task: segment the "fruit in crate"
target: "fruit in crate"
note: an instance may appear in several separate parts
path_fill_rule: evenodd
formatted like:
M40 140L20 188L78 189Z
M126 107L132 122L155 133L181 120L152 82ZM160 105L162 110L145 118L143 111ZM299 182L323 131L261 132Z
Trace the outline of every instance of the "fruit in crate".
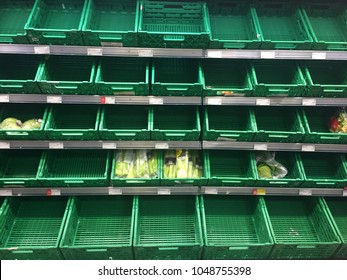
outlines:
M331 117L329 124L330 130L330 132L337 133L347 133L347 113L346 108L342 108L338 110L335 115Z
M42 120L40 119L30 119L32 120L28 120L23 123L22 128L22 129L27 130L29 130L40 129L42 124Z
M257 167L259 177L262 178L272 178L272 176L273 178L272 171L271 167L266 164L259 164Z
M19 120L15 118L10 117L5 119L0 123L0 129L13 130L17 130L22 129L22 122Z

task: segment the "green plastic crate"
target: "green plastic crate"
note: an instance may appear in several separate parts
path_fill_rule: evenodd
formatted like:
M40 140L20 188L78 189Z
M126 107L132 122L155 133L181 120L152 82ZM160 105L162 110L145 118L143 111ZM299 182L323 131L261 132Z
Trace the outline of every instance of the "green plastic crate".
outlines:
M346 198L330 197L321 198L322 207L326 207L330 218L342 242L341 246L335 253L333 257L337 259L347 259L347 203Z
M326 153L301 153L300 157L303 165L303 169L305 178L305 182L301 185L307 187L320 187L325 188L329 187L334 188L339 187L343 187L347 185L346 179L347 177L347 166L345 166L345 160L342 154Z
M260 61L252 63L252 71L251 75L253 83L254 92L252 93L256 96L304 96L306 88L306 83L301 69L296 62L290 61Z
M308 88L307 95L311 96L326 97L347 97L347 66L346 62L342 61L318 61L310 62L306 61L304 64L305 73L305 77L307 82Z
M27 23L26 28L30 42L34 43L59 45L64 44L79 45L83 45L83 42L81 32L88 0L74 0L70 1L58 0L36 0L33 8L31 12Z
M106 260L110 259L125 260L133 259L133 252L132 247L135 207L132 196L102 196L98 197L72 197L70 206L61 241L59 246L66 260Z
M209 46L211 48L249 49L258 49L260 46L261 38L259 34L255 9L247 3L242 3L239 1L232 1L220 0L218 1L208 3L208 6L211 29L211 40Z
M36 119L41 119L42 121L40 129L34 129L30 130L24 129L18 129L14 130L6 129L0 129L0 139L23 140L29 140L31 139L36 140L45 139L44 129L47 119L48 112L48 108L46 105L38 104L32 104L28 106L28 104L4 104L0 109L0 123L7 118L15 118L19 120L23 123L29 120Z
M184 59L172 58L170 59L166 58L164 59L157 59L153 60L151 82L153 95L161 96L172 95L181 96L179 95L188 96L202 96L203 79L203 75L199 60L193 59Z
M205 155L208 165L208 169L209 173L207 177L209 178L208 183L209 186L253 186L257 177L256 176L256 163L254 154L247 151L223 150L211 150L207 152L206 151Z
M151 136L150 134L151 126L150 121L151 117L149 108L144 106L129 106L125 105L117 106L111 105L113 106L104 106L101 113L99 129L99 134L101 139L106 140L150 140Z
M25 27L30 13L33 6L34 2L33 0L19 0L13 1L9 0L1 1L0 8L0 43L9 43L26 44L28 43L27 34Z
M266 259L268 256L273 246L273 239L268 215L262 197L230 196L203 196L200 203L204 237L205 242L202 259L226 260L237 259Z
M314 48L318 49L337 50L347 51L347 11L345 3L344 4L342 0L340 4L335 4L330 2L326 3L309 2L304 4L303 15L308 26L314 41Z
M313 40L310 34L309 29L305 22L302 12L292 1L277 2L271 1L265 1L261 4L258 0L256 10L258 29L260 31L260 35L262 39L261 48L264 49L311 49Z
M206 3L202 2L192 3L194 2L166 2L140 1L138 15L139 24L138 27L139 42L141 47L163 47L186 48L207 48L209 42L210 30L210 25Z
M147 96L149 93L149 62L147 59L139 58L121 58L103 57L100 61L97 71L95 82L97 93L101 95L134 95Z
M50 107L48 115L47 120L45 127L45 133L49 139L58 140L94 140L99 139L98 129L100 120L101 110L98 106L92 105L58 105Z
M41 183L44 187L86 187L84 186L93 187L104 187L109 186L111 154L110 152L103 150L51 150L44 152L40 164L38 178Z
M338 108L331 107L329 108L306 108L302 110L302 119L305 130L306 131L305 136L305 142L315 143L336 144L347 144L347 134L343 133L333 133L329 131L330 127L329 122L332 116L334 116Z
M39 72L39 65L43 58L40 55L2 54L0 56L0 93L42 93L37 83L38 76ZM1 20L1 9L0 11L0 22Z
M2 220L3 226L0 231L0 260L56 260L63 259L62 255L58 247L61 238L69 207L68 197L16 197L8 200L8 204L2 215Z
M284 142L298 142L302 141L305 132L300 115L297 109L288 107L272 107L270 108L260 107L253 108L256 122L257 128L255 136L253 140L256 141Z
M153 108L152 121L152 130L151 134L152 140L163 140L180 141L187 140L194 141L198 141L200 138L201 129L200 120L199 107L179 106L159 106Z
M279 186L288 187L299 187L304 181L304 177L302 164L300 159L297 154L290 152L275 152L275 160L281 164L286 168L288 172L286 176L280 179L259 178L258 171L256 175L257 179L255 186L262 187L275 187Z
M51 56L42 64L40 66L38 77L38 82L42 92L44 93L63 94L94 94L95 92L94 81L97 68L93 58L89 57L65 56Z
M204 81L203 88L205 96L250 96L253 90L250 67L248 63L244 61L240 60L230 60L212 59L208 59L203 62L203 69Z
M174 197L170 196L165 197L151 196L142 196L136 198L135 228L134 235L134 251L135 259L147 259L166 260L171 259L180 260L196 260L201 258L203 242L201 222L199 207L199 201L197 196L178 196Z
M105 0L89 0L84 19L84 23L82 28L84 41L87 45L118 46L133 47L138 46L137 32L138 28L138 21L136 15L136 13L139 9L137 1L131 1L123 0L119 1Z
M269 216L274 238L275 244L270 255L270 259L326 259L331 257L335 251L340 245L340 241L338 236L329 217L326 209L320 205L318 198L310 197L265 197L265 203Z
M209 141L223 140L238 141L252 141L253 138L256 131L256 124L254 114L254 112L247 107L211 106L206 106L204 112L204 120L203 139Z
M41 158L42 150L2 150L0 154L0 185L5 187L9 186L24 187L40 187L41 185L38 180L39 166Z

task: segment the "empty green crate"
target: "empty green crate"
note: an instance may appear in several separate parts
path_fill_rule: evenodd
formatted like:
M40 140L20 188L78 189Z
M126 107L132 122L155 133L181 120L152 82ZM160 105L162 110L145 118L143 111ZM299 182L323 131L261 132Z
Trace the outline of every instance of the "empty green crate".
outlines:
M200 139L201 128L200 121L199 107L179 106L159 106L153 108L152 123L152 130L151 134L152 140L173 140L180 141L184 140L197 141Z
M137 197L135 219L134 244L134 251L135 259L152 259L161 260L176 259L187 260L200 259L202 250L203 242L198 196L178 196L174 197L170 196L165 197L147 196Z
M329 197L325 197L325 198L321 200L322 206L327 208L327 211L342 242L341 246L335 253L333 257L339 259L347 259L347 203L346 198Z
M99 107L94 105L57 105L51 107L48 114L47 121L45 127L45 133L49 139L60 140L94 140L99 139L98 129L99 125L101 111Z
M298 110L294 108L286 107L272 107L270 108L260 107L253 108L256 122L257 129L253 141L287 142L299 142L303 139L305 131Z
M305 22L302 12L292 1L287 1L287 3L274 2L270 2L258 3L256 10L258 29L260 31L260 35L262 39L261 48L264 49L311 49L313 40L310 34L309 29Z
M259 62L252 63L252 71L251 76L253 80L254 96L301 96L305 94L306 87L306 83L301 69L295 62L291 61L263 61Z
M302 184L304 180L303 169L301 161L297 154L290 152L275 152L275 160L281 164L286 168L288 172L286 176L282 178L278 179L266 178L262 178L261 179L257 171L257 180L254 186L265 187L275 187L279 186L288 187L298 187Z
M152 94L161 96L172 95L181 96L179 95L188 96L201 96L202 92L203 82L203 76L201 67L198 60L194 59L181 59L175 58L169 59L157 59L153 60L152 69L151 83L152 87Z
M319 153L301 153L300 157L303 165L303 169L305 178L305 181L302 186L309 187L320 187L324 188L331 187L344 187L347 183L346 184L347 172L347 166L344 166L345 159L343 158L342 154L326 153Z
M187 48L206 48L208 45L210 33L210 29L208 13L206 3L202 2L198 2L194 3L190 2L166 2L140 1L139 13L138 14L139 19L138 32L140 46L147 47L164 47Z
M66 260L106 260L110 259L125 260L133 259L132 244L135 208L132 196L102 196L98 197L72 197L70 206L60 245L61 250Z
M39 173L38 178L42 185L46 187L83 187L87 186L90 187L109 186L111 153L104 150L52 150L44 152L39 168Z
M320 205L318 198L310 197L265 197L265 203L269 216L275 244L270 255L270 259L326 259L331 257L335 251L340 245L340 241L338 236L328 215L327 210Z
M322 61L308 62L308 61L303 64L305 71L305 77L307 82L308 88L307 95L313 96L324 97L347 97L347 66L346 62L342 61Z
M40 89L37 83L39 72L39 67L41 62L43 58L40 55L2 54L0 56L0 93L41 93ZM1 9L0 12L1 15Z
M2 215L2 220L3 226L0 231L0 260L58 260L63 258L58 247L62 234L68 211L69 206L68 197L16 197L8 200L8 204Z
M344 4L342 0L341 4L327 3L319 3L315 2L311 3L305 3L303 11L303 15L309 28L313 38L314 42L314 48L318 49L339 50L347 51L347 11L345 3Z
M253 111L247 107L211 106L206 106L204 112L204 120L203 139L209 141L221 140L240 141L252 141L256 130L255 120Z
M94 82L96 71L96 66L93 58L89 57L65 56L50 56L42 65L41 63L38 78L38 82L42 92L44 93L63 94L94 94L95 92Z
M150 134L151 126L150 121L151 117L149 108L144 106L129 106L125 105L117 106L111 105L113 106L104 106L101 113L99 131L100 138L104 140L150 140L151 136Z
M27 34L25 27L31 11L35 1L31 0L19 0L13 1L9 0L1 1L0 8L0 43L11 43L24 44L28 43Z
M330 132L330 125L329 123L331 118L336 114L337 108L332 107L330 108L306 108L302 110L302 119L304 127L306 131L305 136L305 142L315 143L336 144L347 144L347 133L336 133Z
M90 45L115 46L120 46L133 47L138 45L137 35L138 21L136 14L138 10L138 1L130 1L124 0L120 1L104 0L89 0L84 19L84 23L82 29L85 44Z
M256 164L254 154L247 151L221 150L209 150L205 155L207 159L209 175L207 177L209 178L208 185L213 186L252 186L256 179Z
M40 164L42 151L40 150L3 150L0 154L0 185L3 186L31 187L40 187L41 185L39 181L38 182L39 164Z
M27 23L26 28L29 39L32 43L47 44L54 44L58 45L63 44L82 45L83 43L81 32L88 0L76 0L68 1L58 0L60 1L52 0L36 0Z
M48 112L48 108L44 105L38 104L32 104L28 106L28 104L4 104L0 109L0 127L3 120L10 118L14 118L20 121L24 125L24 128L18 127L20 129L12 129L0 128L0 139L23 140L27 140L31 139L36 140L45 139L44 129L47 119ZM35 121L30 122L32 120L37 119L42 120L40 129L27 129L27 125L31 126ZM25 122L29 121L28 123Z
M235 1L220 0L212 3L208 3L209 16L210 20L211 37L211 41L209 45L210 48L221 48L244 49L258 49L260 46L261 39L259 35L260 33L258 29L255 9L248 4Z
M250 96L253 90L250 67L247 61L236 60L207 59L203 63L204 85L203 84L204 96Z
M103 95L134 95L147 96L149 93L149 62L147 59L139 58L119 58L103 57L100 61L97 71L95 82L97 93Z

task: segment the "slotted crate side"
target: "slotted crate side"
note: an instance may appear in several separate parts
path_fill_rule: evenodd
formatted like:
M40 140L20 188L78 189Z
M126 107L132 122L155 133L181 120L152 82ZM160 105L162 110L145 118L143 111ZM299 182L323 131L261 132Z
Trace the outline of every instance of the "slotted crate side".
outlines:
M203 245L201 222L198 197L194 196L164 197L142 196L136 198L135 228L134 235L134 249L135 259L156 259L158 260L177 259L187 260L200 259Z
M326 209L322 208L317 198L307 197L297 197L293 198L287 197L266 197L265 201L274 235L275 244L270 255L270 259L326 259L331 257L335 251L340 245L340 241L338 236L327 213Z
M273 244L267 213L261 197L236 197L206 196L201 198L200 206L201 210L205 245L203 252L203 259L266 259L269 254Z
M132 95L147 96L149 93L149 62L147 59L139 58L114 58L109 57L105 58L101 58L99 65L98 65L95 82L97 93L103 95Z
M66 44L73 45L83 45L82 35L81 33L84 16L89 0L75 0L66 2L62 0L57 1L53 0L36 0L25 28L28 34L29 41L32 43L45 44L51 44L62 45Z
M139 18L138 33L140 46L145 47L158 47L191 48L207 48L209 42L210 28L209 18L206 3L202 2L193 3L191 2L185 3L169 2L139 1Z
M71 204L63 234L60 244L61 251L66 259L84 260L133 259L132 245L135 207L135 203L132 196L105 196L101 197L75 197L71 198Z
M96 0L90 0L88 3L84 17L84 23L82 28L84 41L85 45L114 46L134 47L138 46L138 40L137 36L138 26L138 21L139 1L130 1L122 0L124 1Z
M1 222L4 226L1 231L0 236L0 259L5 260L12 260L16 259L23 260L55 260L63 258L58 246L66 219L69 206L68 198L64 197L55 198L39 197L34 198L30 197L18 197L10 199L6 209L1 218Z

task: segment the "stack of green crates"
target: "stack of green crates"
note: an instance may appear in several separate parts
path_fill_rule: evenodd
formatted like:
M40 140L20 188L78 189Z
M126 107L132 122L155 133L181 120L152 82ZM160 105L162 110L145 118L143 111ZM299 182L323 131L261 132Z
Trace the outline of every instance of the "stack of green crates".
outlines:
M132 196L102 196L98 197L72 197L68 213L66 222L59 247L60 247L65 259L71 260L99 260L118 259L126 260L133 259L132 245L135 208Z

